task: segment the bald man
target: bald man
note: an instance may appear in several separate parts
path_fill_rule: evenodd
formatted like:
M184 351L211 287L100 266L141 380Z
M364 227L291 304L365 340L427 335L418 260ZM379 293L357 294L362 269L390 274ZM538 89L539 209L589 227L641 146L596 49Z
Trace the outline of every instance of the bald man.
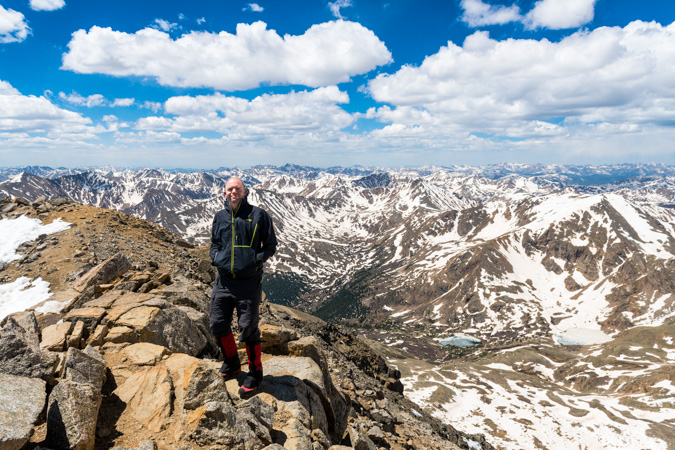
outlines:
M224 360L220 372L225 380L236 377L242 370L231 325L234 308L238 311L239 341L246 344L249 371L239 390L240 397L247 397L256 393L262 383L263 373L261 357L261 339L259 327L259 307L262 295L261 287L263 271L263 263L275 253L277 242L271 217L262 209L247 203L248 192L240 178L233 177L227 181L225 191L225 208L217 213L214 217L212 228L210 255L212 263L218 268L210 303L210 327L222 351Z

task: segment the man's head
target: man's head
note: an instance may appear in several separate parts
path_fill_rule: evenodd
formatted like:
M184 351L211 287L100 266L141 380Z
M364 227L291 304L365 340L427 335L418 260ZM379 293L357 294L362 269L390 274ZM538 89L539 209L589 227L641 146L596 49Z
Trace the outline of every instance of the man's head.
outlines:
M225 189L225 196L229 204L231 209L236 210L239 206L242 200L248 193L241 179L233 177L227 181Z

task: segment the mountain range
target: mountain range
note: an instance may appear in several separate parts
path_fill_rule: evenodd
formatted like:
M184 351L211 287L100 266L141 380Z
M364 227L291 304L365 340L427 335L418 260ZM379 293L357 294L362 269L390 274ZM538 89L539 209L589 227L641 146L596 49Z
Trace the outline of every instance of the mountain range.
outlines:
M267 289L278 302L306 310L328 319L347 319L361 323L380 324L390 320L419 324L443 333L464 331L492 343L504 343L520 337L559 334L572 329L600 329L610 335L637 325L660 324L673 315L675 237L675 168L661 165L630 165L581 167L503 164L499 166L401 169L345 168L322 169L291 165L208 171L118 170L111 168L84 171L38 167L3 170L0 194L32 199L66 197L77 202L125 212L156 223L196 244L208 242L212 217L222 207L224 183L231 176L241 177L250 188L249 201L270 211L282 244L268 269ZM604 184L588 184L589 180L609 181Z

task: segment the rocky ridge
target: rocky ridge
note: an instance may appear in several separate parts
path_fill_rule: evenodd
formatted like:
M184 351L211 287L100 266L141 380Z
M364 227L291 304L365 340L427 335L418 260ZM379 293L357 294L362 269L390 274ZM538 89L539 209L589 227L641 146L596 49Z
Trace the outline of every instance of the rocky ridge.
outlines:
M400 373L392 367L360 337L353 332L289 308L265 302L262 323L265 376L262 392L247 401L237 397L237 379L224 382L218 373L218 351L208 331L208 299L212 274L203 248L196 248L156 226L125 214L59 200L15 201L0 203L3 220L28 215L48 222L60 216L72 226L67 230L26 243L19 249L20 259L3 265L0 275L5 283L19 276L42 277L50 282L54 296L28 311L11 314L0 323L0 448L11 450L26 448L73 449L136 448L145 450L216 448L267 449L330 449L493 448L481 436L463 434L438 421L401 395ZM39 312L50 302L64 306L60 312Z

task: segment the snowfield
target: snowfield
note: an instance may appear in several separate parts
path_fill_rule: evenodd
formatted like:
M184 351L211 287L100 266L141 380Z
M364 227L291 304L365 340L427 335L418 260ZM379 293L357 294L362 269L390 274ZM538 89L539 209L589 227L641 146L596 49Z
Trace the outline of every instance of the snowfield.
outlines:
M47 225L43 225L39 219L33 219L23 216L13 219L0 219L0 235L3 239L0 243L0 264L16 260L20 258L16 253L17 248L23 243L35 239L42 234L52 234L69 228L70 224L59 219ZM21 277L9 284L0 284L0 320L12 313L22 311L42 302L50 297L49 283L39 278L32 280L26 277Z

